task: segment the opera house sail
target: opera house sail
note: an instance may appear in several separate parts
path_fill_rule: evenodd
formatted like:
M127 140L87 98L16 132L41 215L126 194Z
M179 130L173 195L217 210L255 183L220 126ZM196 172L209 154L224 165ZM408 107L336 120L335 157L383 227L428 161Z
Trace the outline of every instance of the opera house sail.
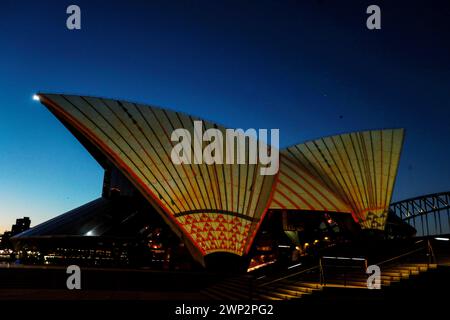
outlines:
M365 229L384 229L399 162L404 133L403 129L373 130L332 136L306 142L280 150L279 172L274 175L260 175L260 164L174 164L171 160L171 153L174 143L171 139L171 133L179 127L192 131L197 117L165 109L123 101L92 97L55 94L38 94L40 101L68 128L106 170L116 170L151 204L178 237L183 240L194 258L204 265L206 256L219 253L242 257L247 255L265 214L270 210L275 210L348 213ZM202 121L205 130L215 128L225 133L226 127L207 121Z

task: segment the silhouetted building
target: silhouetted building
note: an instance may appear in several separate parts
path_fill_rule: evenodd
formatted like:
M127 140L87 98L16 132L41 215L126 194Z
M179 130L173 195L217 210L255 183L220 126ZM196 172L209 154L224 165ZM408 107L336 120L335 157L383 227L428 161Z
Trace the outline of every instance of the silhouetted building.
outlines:
M12 245L10 241L10 238L21 233L30 229L31 221L29 217L22 217L24 218L20 218L16 219L16 223L12 225L11 230L12 231L5 231L3 235L1 235L0 246L0 248L4 249L9 248L7 249L12 248Z
M13 236L23 232L29 229L30 227L31 221L29 217L26 217L22 218L16 219L16 223L13 225L12 226L11 231L11 235Z
M3 235L1 237L0 245L0 249L6 249L11 247L10 239L11 237L11 231L5 231Z

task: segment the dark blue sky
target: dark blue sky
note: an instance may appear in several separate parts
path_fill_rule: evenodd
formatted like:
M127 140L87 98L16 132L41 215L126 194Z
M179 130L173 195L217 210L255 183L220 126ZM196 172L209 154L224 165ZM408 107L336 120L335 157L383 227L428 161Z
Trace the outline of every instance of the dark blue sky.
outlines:
M0 10L0 230L9 227L16 217L28 215L35 224L98 197L101 191L102 173L100 167L60 123L41 105L30 99L34 92L60 92L118 98L163 106L197 115L231 127L280 128L280 145L285 146L317 137L356 130L396 127L406 128L406 138L393 200L449 189L450 173L450 124L450 4L446 1L427 1L427 7L408 1L218 1L3 1ZM82 31L66 30L66 6L77 3L82 9ZM369 31L365 26L368 4L379 4L382 11L382 30Z

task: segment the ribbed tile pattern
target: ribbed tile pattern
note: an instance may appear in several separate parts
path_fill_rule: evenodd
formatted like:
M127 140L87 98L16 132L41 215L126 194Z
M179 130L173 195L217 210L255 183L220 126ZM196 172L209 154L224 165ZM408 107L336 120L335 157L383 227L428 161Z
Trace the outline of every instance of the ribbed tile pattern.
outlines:
M179 220L197 243L200 247L204 248L207 253L219 252L228 252L232 253L241 252L245 249L243 246L251 225L251 221L234 216L217 213L201 213L197 214L190 214L179 217Z
M402 146L404 133L402 128L392 130L381 130L358 132L327 137L289 147L281 151L279 179L270 208L322 211L350 212L354 217L364 228L384 229L387 211L391 198Z
M219 251L233 252L241 256L251 242L261 218L265 211L271 194L274 176L264 176L259 173L260 165L222 165L190 164L174 165L170 157L172 149L176 143L170 140L173 129L184 128L190 131L194 140L194 121L200 119L184 114L159 108L122 101L90 97L48 94L40 94L41 100L59 118L75 127L109 158L149 200L161 207L169 220L190 238L203 254ZM227 231L210 229L196 233L192 232L192 224L202 229L195 221L200 217L206 216L213 221L224 218L220 222ZM225 135L225 128L203 120L203 132L210 128L218 128ZM239 233L234 237L229 233L239 229ZM202 232L208 232L206 238ZM241 225L246 227L241 231ZM218 212L223 214L215 216Z

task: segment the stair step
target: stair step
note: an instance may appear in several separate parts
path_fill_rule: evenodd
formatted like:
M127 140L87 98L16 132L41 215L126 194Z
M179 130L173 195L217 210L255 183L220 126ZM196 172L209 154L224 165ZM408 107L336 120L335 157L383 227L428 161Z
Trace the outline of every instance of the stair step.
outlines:
M303 282L302 280L301 285L301 286L306 287L313 288L311 289L321 290L322 288L322 287L319 283L311 282Z
M263 292L257 292L257 296L266 296L270 297L275 300L277 299L284 300L295 298L298 298L298 296L290 294L285 293L273 292L269 291L265 291Z
M271 296L266 295L262 294L258 294L256 298L262 300L284 300L286 299L282 298Z
M249 298L249 294L247 291L246 293L220 288L214 287L216 288L209 288L205 290L208 292L217 295L222 299L224 298L227 299L234 300L243 299L247 299Z
M305 293L312 293L316 290L319 290L314 288L299 285L287 283L282 283L284 284L280 284L279 288L280 287L295 291L299 291ZM268 286L271 287L273 286Z
M223 280L229 283L243 284L244 285L250 283L251 280L248 278L230 278L225 280Z
M369 276L370 275L364 275L366 276L351 277L346 278L348 279L354 279L367 281L367 280ZM392 280L392 276L382 274L384 273L382 271L381 277L380 275L381 280L390 281ZM400 276L395 276L395 278L400 278Z
M401 265L406 266L415 266L426 267L430 266L431 267L436 266L436 264L418 263L406 263Z
M204 293L211 297L215 300L236 300L236 297L233 295L228 294L218 289L213 288L209 288L205 290L204 289Z
M390 269L399 270L403 270L408 271L408 270L410 271L419 270L420 267L416 266L405 266L401 265L403 266L394 266L390 267Z
M326 285L343 285L361 287L367 288L367 282L355 281L342 281L337 280L333 281L328 281L327 280Z
M391 271L387 270L389 271L382 271L382 274L390 276L400 277L402 273L401 272Z
M296 297L300 298L303 295L308 293L295 290L293 290L283 287L267 287L267 292L271 293L272 292L278 293L284 295L288 295L292 297ZM258 292L261 292L260 289L258 289ZM264 289L263 293L266 292Z
M417 268L411 268L395 267L387 267L389 268L381 269L382 273L384 269L385 272L386 270L391 271L407 273L409 273L413 271L417 271L419 269Z
M249 283L243 286L233 283L224 282L217 285L219 287L229 288L231 289L245 291L249 291L250 289Z
M201 293L206 295L212 299L215 300L235 300L237 299L234 294L232 295L229 294L222 291L218 289L212 288L207 288L209 289L202 290Z
M264 280L260 281L246 277L237 277L227 279L202 291L204 295L217 300L239 300L253 298L260 300L277 300L298 299L307 296L324 287L314 280L313 276L309 277L312 281L305 280L302 278L294 276L288 278L264 285ZM416 276L431 269L437 268L437 264L420 264L409 263L393 265L381 269L381 283L384 288L396 282ZM335 274L330 276L329 278L325 277L326 285L331 286L344 286L358 288L367 288L367 280L369 275L359 271L351 270L351 272L344 275Z

